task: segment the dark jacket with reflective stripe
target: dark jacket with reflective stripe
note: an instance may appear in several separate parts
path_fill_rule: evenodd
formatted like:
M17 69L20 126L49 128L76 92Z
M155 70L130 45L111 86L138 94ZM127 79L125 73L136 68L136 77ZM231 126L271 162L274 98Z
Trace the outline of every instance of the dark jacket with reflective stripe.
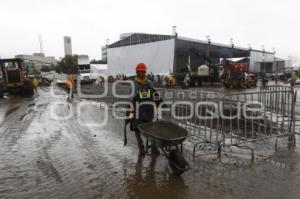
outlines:
M133 97L132 101L134 108L134 118L131 126L131 130L136 130L138 124L152 121L154 117L154 104L158 106L161 101L162 100L157 97L158 94L154 88L152 82L148 80L145 80L147 81L143 84L136 81L134 81L135 88L135 93ZM154 103L153 105L149 104L142 104L146 102L152 102ZM138 111L136 111L137 109L137 105L138 107Z

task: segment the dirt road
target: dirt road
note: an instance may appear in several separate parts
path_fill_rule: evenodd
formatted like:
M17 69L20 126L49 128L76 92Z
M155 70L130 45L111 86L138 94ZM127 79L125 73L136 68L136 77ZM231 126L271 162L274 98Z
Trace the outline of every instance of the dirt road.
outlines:
M90 101L74 99L70 104L66 101L65 92L54 87L55 96L51 95L50 89L39 89L39 95L31 99L16 98L0 100L0 198L167 198L265 198L298 198L300 194L300 161L299 138L297 138L297 149L289 151L284 147L286 143L282 143L281 152L271 152L271 156L265 157L252 164L246 159L230 158L230 161L219 162L212 158L205 158L201 156L193 160L188 141L186 145L185 155L193 167L179 178L172 175L167 162L163 156L139 158L135 138L130 132L128 146L123 147L123 121L115 120L109 113L107 125L101 127L92 125L101 123L105 115L105 109L101 106ZM67 119L61 119L68 116L70 112L74 112ZM84 104L82 109L77 108Z

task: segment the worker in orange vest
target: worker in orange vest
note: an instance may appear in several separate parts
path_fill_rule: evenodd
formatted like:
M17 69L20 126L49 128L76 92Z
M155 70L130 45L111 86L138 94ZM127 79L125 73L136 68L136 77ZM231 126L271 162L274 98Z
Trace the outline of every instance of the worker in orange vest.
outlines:
M73 78L72 74L68 74L67 77L66 84L65 82L66 86L66 87L68 91L68 99L73 98L74 81Z

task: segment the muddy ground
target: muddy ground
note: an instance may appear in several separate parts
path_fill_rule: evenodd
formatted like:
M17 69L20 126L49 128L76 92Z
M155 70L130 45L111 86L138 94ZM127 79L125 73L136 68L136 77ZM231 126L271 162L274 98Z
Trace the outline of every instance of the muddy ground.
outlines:
M279 152L274 152L273 141L258 143L269 149L268 153L263 155L256 154L256 160L252 164L250 160L250 154L246 152L227 152L222 155L222 162L216 159L215 152L204 147L202 152L194 159L191 152L192 141L188 140L185 144L184 154L192 168L180 177L173 176L167 161L164 156L139 158L134 133L128 133L128 145L123 148L123 121L116 120L109 113L107 124L101 127L93 125L92 123L99 124L103 120L105 110L99 103L94 105L92 101L75 99L71 102L67 102L65 92L55 86L51 95L51 88L43 88L39 90L37 95L32 98L23 98L13 97L0 100L0 198L167 198L228 198L232 199L239 198L273 198L298 199L300 194L300 144L299 137L297 137L297 148L288 150L285 138L280 143ZM81 112L78 107L85 104ZM70 117L63 119L68 116L71 111ZM213 155L205 155L209 152Z

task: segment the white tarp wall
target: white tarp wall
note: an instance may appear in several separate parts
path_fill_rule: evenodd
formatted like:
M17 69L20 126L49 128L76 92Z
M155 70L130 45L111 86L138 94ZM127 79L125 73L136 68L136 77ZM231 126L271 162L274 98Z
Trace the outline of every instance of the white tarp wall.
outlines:
M97 74L102 75L100 74L104 75L103 74L107 76L107 64L90 64L91 68L91 73L94 74L99 75Z
M274 54L269 53L265 52L265 53L257 51L251 51L250 56L249 72L256 73L261 71L260 68L260 64L256 62L273 62L274 60Z
M174 52L175 44L175 39L170 39L172 40L167 40L149 43L127 46L115 48L108 48L108 74L112 75L123 74L130 76L131 75L135 75L135 68L138 63L142 62L146 64L148 68L148 72L150 75L151 71L154 75L160 74L158 75L163 75L170 74L170 72L173 72Z
M87 55L78 55L78 65L86 65L90 64L89 56Z

